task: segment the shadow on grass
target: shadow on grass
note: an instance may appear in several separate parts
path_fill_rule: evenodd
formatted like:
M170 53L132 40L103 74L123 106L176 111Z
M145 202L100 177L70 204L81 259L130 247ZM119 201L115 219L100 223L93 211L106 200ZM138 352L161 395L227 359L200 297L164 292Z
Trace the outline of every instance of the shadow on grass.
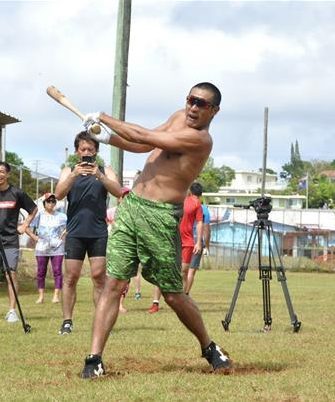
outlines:
M229 375L233 376L252 375L260 375L266 373L275 373L283 371L287 369L289 366L281 363L267 364L259 362L252 364L248 364L244 365L240 364L234 364L232 370L214 371L210 366L198 365L189 365L189 360L174 359L174 363L162 365L161 360L150 359L142 360L126 357L119 361L117 370L108 370L108 361L107 364L107 372L104 378L111 378L122 377L126 375L135 373L148 374L181 373L186 373L206 375Z
M121 328L114 327L112 331L114 333L124 332L128 331L132 332L133 331L151 331L149 332L156 331L167 331L169 330L165 327L161 327L155 326L156 327L151 326L140 325L136 326L127 326L129 327L124 326Z

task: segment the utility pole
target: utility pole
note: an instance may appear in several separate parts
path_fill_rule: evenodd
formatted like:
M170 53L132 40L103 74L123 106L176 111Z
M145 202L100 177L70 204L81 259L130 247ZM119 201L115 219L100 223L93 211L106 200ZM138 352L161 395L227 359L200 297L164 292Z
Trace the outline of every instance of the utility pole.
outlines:
M268 135L268 107L265 107L264 112L264 133L263 152L263 163L262 176L262 180L261 197L264 197L265 192L266 176L267 156L267 145L268 139L267 141Z
M68 155L69 155L68 151L68 147L65 147L65 166L69 165L68 164Z
M6 130L6 126L4 125L0 125L0 160L5 161L5 148Z
M128 57L131 19L131 0L119 0L117 25L116 46L114 72L113 102L112 109L112 117L125 121L126 98L128 67ZM111 147L111 165L118 176L122 186L123 178L123 151L115 147Z
M35 169L36 181L36 201L38 200L39 196L39 176L38 169L40 160L36 160L34 161L35 165Z
M307 172L306 179L306 209L310 208L309 207L309 172Z

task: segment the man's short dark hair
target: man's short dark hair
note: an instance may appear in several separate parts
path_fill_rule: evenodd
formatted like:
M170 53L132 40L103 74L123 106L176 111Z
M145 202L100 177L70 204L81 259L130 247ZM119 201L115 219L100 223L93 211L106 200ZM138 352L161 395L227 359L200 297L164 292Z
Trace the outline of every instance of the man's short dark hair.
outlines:
M190 192L194 195L198 197L200 197L202 195L203 189L202 185L200 183L196 182L194 182L190 187Z
M98 152L99 150L99 142L93 139L91 135L86 131L82 131L76 135L74 142L74 147L76 151L78 150L80 141L88 141L94 143L96 151Z
M10 166L7 162L3 161L0 161L0 166L4 166L7 173L9 173L11 171L11 167Z
M196 88L208 90L208 91L212 92L213 96L213 98L212 102L215 106L219 106L221 102L221 93L219 89L213 84L209 82L201 82L203 83L199 83L193 86L192 89Z

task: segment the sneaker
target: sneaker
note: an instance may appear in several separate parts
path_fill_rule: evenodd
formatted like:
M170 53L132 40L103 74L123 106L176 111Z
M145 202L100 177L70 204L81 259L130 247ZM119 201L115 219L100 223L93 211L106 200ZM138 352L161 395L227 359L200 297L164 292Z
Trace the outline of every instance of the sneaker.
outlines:
M135 301L136 300L140 300L141 298L141 293L140 292L136 292L134 296Z
M5 320L10 323L14 323L18 321L19 321L19 319L15 310L13 309L12 309L8 311L5 317Z
M221 350L221 348L212 341L207 348L203 349L202 350L202 357L206 358L209 364L211 364L214 370L215 371L221 369L227 370L231 370L232 368L232 362L229 358L229 356L227 352Z
M71 319L66 319L68 320L64 320L61 327L59 331L59 335L62 335L71 334L73 329L73 324Z
M85 358L85 363L84 368L81 374L81 378L85 379L96 378L101 376L105 374L105 371L101 356L91 354Z
M157 303L153 303L151 307L148 311L150 314L157 313L159 310L159 305Z

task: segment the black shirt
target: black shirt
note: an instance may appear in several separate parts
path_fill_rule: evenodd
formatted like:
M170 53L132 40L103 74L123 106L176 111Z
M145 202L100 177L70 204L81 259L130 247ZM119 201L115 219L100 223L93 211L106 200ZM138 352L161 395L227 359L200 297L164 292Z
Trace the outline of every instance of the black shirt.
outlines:
M106 237L108 234L106 220L106 213L107 191L101 182L95 177L95 176L90 175L86 176L78 176L67 196L68 201L67 218L67 237L96 238ZM103 173L104 169L99 168Z
M19 241L17 229L19 214L21 208L25 210L30 214L35 210L36 206L34 202L22 189L9 185L8 189L4 191L0 191L0 234L4 248L19 248Z

